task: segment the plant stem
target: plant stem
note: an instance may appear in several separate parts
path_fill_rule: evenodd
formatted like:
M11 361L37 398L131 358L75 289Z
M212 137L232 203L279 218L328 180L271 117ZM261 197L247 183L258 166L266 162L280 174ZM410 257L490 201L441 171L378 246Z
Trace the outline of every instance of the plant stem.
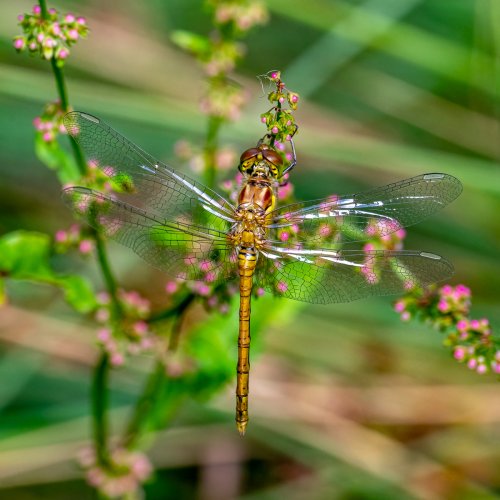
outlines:
M204 179L205 182L208 187L213 188L215 184L216 172L215 156L218 144L218 135L222 122L221 118L214 116L209 116L206 139L204 149L205 164Z
M105 248L105 244L101 235L97 230L93 229L92 233L95 241L98 260L107 290L110 295L113 307L113 318L116 322L122 317L122 308L118 298L117 292L118 288L110 267L108 257Z
M124 443L127 448L133 448L140 439L148 423L148 417L151 413L152 408L159 403L159 395L160 389L167 379L165 371L165 364L160 360L158 360L154 369L146 382L144 389L136 404L133 412L126 429L124 439ZM189 294L176 306L164 311L157 315L152 317L150 321L158 321L170 318L175 318L176 320L173 325L168 350L170 352L174 352L177 348L182 320L185 313L189 306L195 299L194 294Z
M93 429L95 446L98 460L102 465L107 465L109 461L108 456L108 423L107 418L108 396L109 360L108 354L103 351L94 369L91 397L93 420ZM116 282L111 271L103 240L98 231L94 230L93 235L96 244L97 256L103 278L113 305L113 319L115 323L120 319L122 311L117 295L117 287ZM54 57L50 60L62 109L67 112L70 110L67 88L62 68L58 64ZM74 140L70 140L72 149L80 174L85 175L87 167L84 155L79 145ZM48 20L48 12L45 0L39 0L43 20Z
M92 405L93 427L94 440L97 458L100 464L105 465L109 465L108 446L108 423L106 415L108 404L108 390L107 390L109 374L109 357L106 352L102 352L93 373L92 390Z
M159 390L166 377L165 371L165 367L162 361L158 360L154 369L147 380L142 393L137 401L132 415L127 426L123 441L126 448L133 449L141 437L142 432L145 428L152 408L157 401Z
M39 4L41 9L41 15L43 19L47 19L48 17L48 12L45 0L39 0Z

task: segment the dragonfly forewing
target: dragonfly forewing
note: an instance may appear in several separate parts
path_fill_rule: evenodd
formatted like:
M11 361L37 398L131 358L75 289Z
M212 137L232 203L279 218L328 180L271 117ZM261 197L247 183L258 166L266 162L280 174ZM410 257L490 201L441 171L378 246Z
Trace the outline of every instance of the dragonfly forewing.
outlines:
M190 216L193 210L202 208L206 216L206 223L217 225L219 219L234 222L234 208L232 204L210 189L165 165L128 140L97 117L82 112L71 112L65 116L64 123L68 132L83 149L88 164L103 171L124 194L131 204L163 217L174 217L179 215Z

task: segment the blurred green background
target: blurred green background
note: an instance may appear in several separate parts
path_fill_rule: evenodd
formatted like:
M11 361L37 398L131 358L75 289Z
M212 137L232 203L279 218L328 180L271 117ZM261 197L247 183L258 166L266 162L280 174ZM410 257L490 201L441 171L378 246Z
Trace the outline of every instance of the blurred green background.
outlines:
M259 356L253 355L251 389L251 422L247 436L240 440L233 423L233 385L208 402L188 399L149 452L159 473L146 488L146 498L259 499L500 498L500 401L497 377L476 375L454 361L441 344L440 335L421 323L401 324L389 297L333 306L277 307L278 314L260 333ZM443 254L456 265L452 284L465 283L473 290L472 317L489 317L495 331L499 331L500 150L499 99L500 3L496 0L269 0L270 23L253 31L246 40L247 54L234 77L251 95L241 120L224 128L222 141L244 151L264 133L258 117L268 106L255 75L279 68L288 87L301 95L296 143L299 163L292 175L298 199L358 191L426 172L446 172L462 179L464 194L438 216L410 229L405 247ZM73 458L89 437L88 397L89 374L96 357L95 332L64 304L58 292L46 286L9 282L10 303L0 310L0 499L94 498ZM207 123L197 106L204 89L203 75L194 60L169 42L173 29L208 33L210 20L200 1L186 0L136 2L84 1L48 3L58 9L85 15L91 28L90 37L76 46L66 68L72 106L96 114L157 157L172 164L174 143L182 137L201 145ZM0 234L20 228L51 233L69 224L72 217L60 201L57 179L34 156L32 120L56 94L49 64L14 52L11 40L18 32L16 15L31 9L32 2L2 2L0 20ZM125 248L111 242L108 249L121 286L138 289L160 307L165 279ZM138 392L151 361L144 359L113 374L113 417L119 424ZM94 263L75 259L75 268L100 282Z

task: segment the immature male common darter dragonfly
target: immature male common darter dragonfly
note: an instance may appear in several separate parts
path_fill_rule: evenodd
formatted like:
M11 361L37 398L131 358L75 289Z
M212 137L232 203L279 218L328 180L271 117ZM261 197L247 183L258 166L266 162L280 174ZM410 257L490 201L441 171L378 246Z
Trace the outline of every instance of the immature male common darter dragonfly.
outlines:
M425 286L448 278L453 272L452 266L440 256L422 251L390 251L341 248L346 244L367 239L374 228L383 237L403 227L415 224L445 206L460 194L462 187L457 179L447 174L433 173L418 176L359 194L315 200L276 208L276 188L285 171L290 170L294 163L285 168L280 154L264 141L243 153L238 167L244 179L235 205L212 190L163 164L119 134L98 118L82 112L71 112L63 119L68 132L81 146L88 161L102 170L121 193L104 193L79 186L64 188L63 196L67 204L90 224L111 238L129 247L153 266L184 280L204 280L209 272L213 287L239 279L240 300L236 402L236 423L240 434L244 434L248 420L249 355L250 339L250 307L252 287L258 286L283 297L314 303L346 302L370 296L396 294L416 285ZM284 230L292 236L283 239Z

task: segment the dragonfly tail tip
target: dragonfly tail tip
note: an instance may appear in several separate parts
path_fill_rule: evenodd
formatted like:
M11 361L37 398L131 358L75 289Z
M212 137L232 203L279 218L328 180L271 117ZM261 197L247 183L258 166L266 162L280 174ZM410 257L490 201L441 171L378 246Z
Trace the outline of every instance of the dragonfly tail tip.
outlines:
M237 422L236 425L239 433L242 438L245 434L247 425L247 421L243 421L245 422Z

